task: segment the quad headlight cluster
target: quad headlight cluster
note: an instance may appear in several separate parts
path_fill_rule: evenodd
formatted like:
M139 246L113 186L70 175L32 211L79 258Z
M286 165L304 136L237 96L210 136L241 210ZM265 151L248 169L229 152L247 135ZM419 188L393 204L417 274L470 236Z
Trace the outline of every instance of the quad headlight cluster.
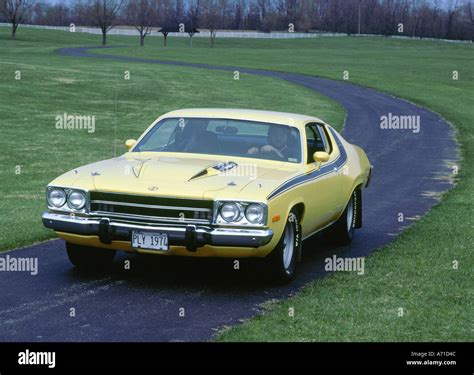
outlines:
M74 189L65 189L58 187L49 187L47 191L47 200L49 208L63 209L76 211L80 211L87 207L87 195L85 191Z
M262 203L228 201L218 201L216 204L216 209L215 224L253 225L265 225L267 220L267 206Z

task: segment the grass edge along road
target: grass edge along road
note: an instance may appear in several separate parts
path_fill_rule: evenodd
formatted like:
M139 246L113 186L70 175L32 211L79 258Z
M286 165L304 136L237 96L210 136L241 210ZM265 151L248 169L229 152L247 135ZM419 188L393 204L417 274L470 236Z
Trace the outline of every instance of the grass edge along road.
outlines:
M220 341L312 340L323 341L411 341L472 340L472 292L470 288L470 253L472 246L470 239L472 203L472 193L469 189L469 181L472 187L472 171L460 168L461 178L457 187L444 196L443 204L437 206L416 225L406 231L394 242L366 260L366 273L362 276L340 273L312 283L294 298L275 304L269 304L267 312L238 327L233 328L218 337ZM351 81L376 88L406 98L440 113L458 128L464 159L463 165L470 165L469 144L472 150L472 129L468 129L471 109L466 104L472 83L472 71L467 68L463 57L458 61L454 58L457 47L441 46L453 51L445 62L457 67L466 81L461 81L461 91L446 84L444 95L447 103L440 105L424 97L417 98L416 83L424 88L433 80L435 84L443 76L438 68L434 70L428 80L423 81L424 75L407 63L401 76L397 69L377 75L377 65L366 63L367 45L374 44L368 57L374 57L380 67L394 65L393 56L386 50L397 49L402 44L408 47L410 43L388 41L354 40L335 40L336 48L320 52L324 59L315 64L313 59L306 58L306 66L310 60L315 66L328 64L326 74L305 69L304 73L339 78L343 62L352 61L347 55L356 54L359 64L374 72L365 81L359 77L363 72L356 67L350 69ZM281 70L305 67L297 61L298 53L288 53L294 61L290 63L274 58L275 51L262 50L261 45L258 51L262 61L256 61L253 52L241 47L238 57L227 64ZM189 50L170 48L166 51L160 50L159 58L168 59L167 54L176 54L175 59L199 61ZM216 57L227 52L218 48L205 51L211 64L227 65ZM413 83L399 93L394 86L394 78L402 82L412 79ZM336 45L344 42L360 46L361 52L348 47L346 55ZM155 49L145 50L153 58L157 58ZM431 59L433 67L439 65L438 60ZM426 57L420 57L423 64L430 60ZM113 43L124 43L125 38L121 38ZM254 61L250 63L243 60L253 57ZM454 261L458 262L458 269L454 269ZM241 44L255 41L237 41ZM328 40L314 41L325 44ZM415 46L425 46L425 41Z
M284 301L267 304L264 313L239 326L223 330L216 338L220 341L473 341L473 298L470 280L472 276L473 222L472 216L474 199L473 184L474 177L472 168L474 140L471 123L474 113L471 97L474 90L474 73L472 65L474 50L472 45L453 45L441 42L401 41L378 38L357 39L348 38L288 41L219 40L220 46L212 50L195 42L192 51L182 46L183 42L177 38L167 45L176 44L176 48L160 48L155 40L142 50L134 46L110 51L94 51L99 53L195 62L292 72L341 79L346 71L352 82L386 92L437 112L455 126L461 149L462 164L459 169L456 187L442 197L441 202L416 224L405 231L392 243L366 259L366 273L361 276L354 273L339 273L310 284L294 297ZM454 80L456 74L463 78Z
M54 233L41 225L41 214L45 209L44 189L47 183L64 172L85 164L112 157L116 146L117 156L125 151L124 140L138 137L152 121L165 112L185 107L227 107L267 109L281 109L291 112L303 112L309 110L314 115L320 113L339 128L343 123L344 109L331 99L301 86L266 77L252 77L242 74L240 82L234 80L232 72L199 71L189 68L169 66L151 66L147 64L132 64L125 62L106 62L94 59L77 59L58 56L54 50L66 46L92 44L95 36L40 30L23 30L16 41L9 40L6 28L0 28L0 68L3 73L0 77L0 115L3 135L6 140L0 160L3 182L0 187L2 212L10 213L0 216L0 251L15 248L54 237ZM56 129L56 120L64 118L64 114L95 117L95 129ZM118 96L117 116L115 114L115 92ZM114 145L115 121L117 122L117 140ZM254 93L255 97L249 97L248 92ZM130 79L125 79L128 71Z

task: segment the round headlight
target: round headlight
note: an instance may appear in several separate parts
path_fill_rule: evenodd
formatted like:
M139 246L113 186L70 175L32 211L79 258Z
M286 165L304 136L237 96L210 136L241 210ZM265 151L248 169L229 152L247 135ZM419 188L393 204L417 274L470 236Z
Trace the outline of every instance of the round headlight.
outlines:
M47 199L50 206L56 207L58 208L63 206L66 202L66 194L64 190L59 188L53 188L48 190Z
M77 210L81 210L85 206L86 202L86 197L84 193L80 191L72 191L68 196L68 204L70 208Z
M245 212L246 219L251 223L254 224L259 224L263 221L265 213L264 208L262 205L258 204L250 204L247 208Z
M226 203L221 207L220 211L220 215L224 221L229 222L233 222L238 220L241 214L241 213L240 209L237 204L233 203Z

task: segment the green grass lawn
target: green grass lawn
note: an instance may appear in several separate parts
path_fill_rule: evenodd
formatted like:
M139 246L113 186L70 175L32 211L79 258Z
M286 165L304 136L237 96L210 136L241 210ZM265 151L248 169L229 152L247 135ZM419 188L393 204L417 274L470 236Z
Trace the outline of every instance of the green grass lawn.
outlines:
M167 66L126 63L62 57L54 53L55 48L95 44L96 36L37 30L20 30L16 42L9 39L9 28L0 27L0 125L3 141L0 156L1 199L0 234L0 250L7 250L53 237L53 232L42 227L41 214L45 207L44 191L48 181L77 166L112 157L116 148L118 154L125 152L124 141L129 138L137 138L155 118L167 111L190 107L222 107L279 110L317 115L338 126L343 124L344 111L336 102L302 87L270 78L241 75L240 80L234 80L232 72L215 72ZM96 116L96 130L91 134L84 130L56 130L55 116L64 114ZM130 71L130 80L124 80L124 71ZM21 79L15 80L17 70L21 75Z
M474 160L474 46L470 44L345 37L296 40L272 40L218 39L216 48L210 48L208 39L195 39L192 50L187 45L187 39L179 38L170 39L167 48L162 47L162 40L149 38L146 48L138 47L133 39L126 41L129 46L111 51L96 51L104 53L285 71L342 79L344 71L348 71L350 81L390 93L417 103L439 113L455 126L463 158L459 171L457 186L443 197L442 203L431 210L429 214L401 235L393 243L366 259L366 274L362 276L339 273L312 283L290 300L268 304L265 313L241 325L225 331L218 336L219 341L470 341L474 338L473 278L474 222L474 171L472 167ZM453 71L458 71L459 80L453 80ZM453 268L453 261L458 261L458 269ZM290 308L294 310L294 317L289 316Z
M218 341L471 341L474 337L473 281L474 211L473 129L474 107L474 46L432 42L400 41L381 38L325 38L309 40L270 40L218 39L216 48L210 49L208 39L195 38L191 50L185 38L169 38L168 47L163 48L161 38L148 37L144 49L137 46L137 38L111 37L110 42L125 48L96 52L287 71L342 79L343 70L349 72L350 81L379 89L413 101L440 113L456 127L463 158L456 187L443 197L442 203L388 246L366 259L364 275L339 273L310 284L294 297L282 302L269 304L264 314L220 334ZM11 214L2 216L1 245L4 249L49 237L49 233L41 228L39 216L43 206L43 186L57 174L79 164L112 156L114 140L114 86L118 93L117 130L118 143L129 137L134 137L157 115L173 108L196 106L221 106L266 108L314 114L334 124L341 124L344 112L331 101L299 87L269 79L242 76L240 81L233 81L230 73L139 64L97 61L54 56L53 50L61 46L98 44L101 37L57 32L19 30L17 42L7 40L8 30L0 27L0 65L1 69L0 114L2 131L6 136L0 160L2 179L2 210ZM97 118L97 131L94 135L54 130L54 115L64 112L95 114ZM23 73L21 82L11 79L19 65ZM132 79L123 81L123 70L130 70ZM14 175L15 165L22 165L22 174ZM452 81L453 70L459 71L459 81ZM289 316L289 308L294 308L294 317ZM459 263L458 269L453 269L453 260Z

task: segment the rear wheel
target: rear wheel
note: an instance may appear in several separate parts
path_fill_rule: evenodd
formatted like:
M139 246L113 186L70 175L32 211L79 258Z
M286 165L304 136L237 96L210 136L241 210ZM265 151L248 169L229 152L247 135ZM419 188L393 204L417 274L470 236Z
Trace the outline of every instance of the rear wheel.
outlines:
M67 242L66 246L68 257L71 263L79 269L82 270L95 271L99 271L104 269L113 262L116 251L107 249L88 247L80 245L73 244Z
M342 245L347 245L351 243L353 238L356 226L356 219L360 209L358 190L354 190L348 203L343 213L339 219L327 230L327 235L330 241L337 244Z
M279 283L287 283L294 277L298 260L301 250L302 243L301 232L301 227L297 211L293 209L289 214L281 239L277 245L267 258L267 267L272 281Z

